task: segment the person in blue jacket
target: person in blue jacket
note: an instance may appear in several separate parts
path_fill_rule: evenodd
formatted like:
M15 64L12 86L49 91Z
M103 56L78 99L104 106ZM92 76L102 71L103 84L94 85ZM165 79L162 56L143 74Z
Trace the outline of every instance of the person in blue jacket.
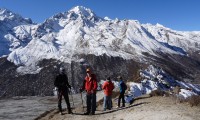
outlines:
M125 107L125 102L124 95L127 88L127 87L123 80L121 76L116 77L119 79L119 84L120 94L118 100L118 104L117 108L121 107L120 106L121 100L122 98L122 107Z

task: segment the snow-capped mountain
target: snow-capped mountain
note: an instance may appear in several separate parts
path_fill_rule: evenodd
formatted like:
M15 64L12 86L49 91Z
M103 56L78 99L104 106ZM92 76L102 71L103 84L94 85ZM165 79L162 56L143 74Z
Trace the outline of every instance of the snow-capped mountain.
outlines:
M192 67L191 70L199 70L200 62L197 58L200 58L200 31L192 32L176 31L158 24L154 25L148 24L142 24L136 20L120 20L118 19L112 20L107 17L103 18L99 17L91 10L81 6L77 6L66 12L59 13L47 19L42 23L38 24L34 23L29 19L24 18L6 9L0 9L0 57L7 57L7 60L15 64L17 73L15 74L34 74L41 73L44 68L50 66L43 63L44 60L56 60L55 64L62 62L63 64L67 64L69 71L77 71L78 68L73 68L82 58L87 59L91 66L95 67L100 75L106 75L100 71L114 69L105 74L111 73L113 76L115 73L135 74L133 68L138 68L138 63L145 64L156 64L167 69L169 72L174 73L178 69L183 69L183 71L187 68ZM70 73L72 77L79 73ZM179 76L183 75L183 72L179 72ZM97 68L94 64L101 67ZM167 66L166 62L168 63L170 67ZM191 59L193 63L190 63ZM127 71L133 71L128 73ZM196 75L199 72L195 72ZM113 67L112 69L109 65ZM116 67L120 68L115 69Z
M26 46L27 44L32 38L29 32L31 31L30 26L33 26L32 20L28 18L24 18L19 15L12 12L6 9L0 9L0 56L4 55L8 55L9 53L17 48Z
M162 43L167 45L166 48L169 45L179 48L181 48L183 51L188 52L190 50L195 51L199 51L200 49L200 40L199 42L200 35L200 31L194 31L190 32L184 31L178 31L172 30L169 28L167 28L159 24L154 25L148 24L143 24L143 25L150 34L157 40Z
M97 56L105 54L109 56L118 56L126 59L130 59L141 58L143 52L147 52L151 54L156 55L154 51L159 52L174 54L187 55L189 50L196 51L200 51L200 32L185 32L175 31L158 24L157 25L145 24L141 24L137 21L133 20L109 20L101 18L97 16L89 9L81 6L77 6L67 12L57 14L48 19L44 23L37 25L30 25L31 22L7 10L1 10L1 19L7 26L10 22L14 24L8 25L8 29L12 31L14 35L11 33L6 34L3 36L6 40L11 42L9 48L11 52L8 56L8 60L15 63L17 65L24 65L28 66L39 61L43 59L57 59L69 63L75 60L74 56L77 54L93 54ZM29 44L23 44L23 42L28 43ZM15 21L11 22L14 18ZM4 48L3 51L7 51ZM6 52L7 54L10 52Z

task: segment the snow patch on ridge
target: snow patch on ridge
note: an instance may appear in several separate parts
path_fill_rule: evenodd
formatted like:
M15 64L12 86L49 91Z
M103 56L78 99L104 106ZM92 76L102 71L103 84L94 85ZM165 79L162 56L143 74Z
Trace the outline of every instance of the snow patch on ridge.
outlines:
M179 93L175 93L175 95L181 99L185 99L192 96L193 95L200 95L200 85L196 84L193 84L175 80L172 76L169 75L164 71L160 68L152 65L150 65L147 69L143 70L140 71L140 76L142 77L142 81L140 83L130 82L127 83L130 89L128 91L128 95L125 96L125 101L128 103L135 98L141 96L145 94L149 94L153 91L155 90L159 90L169 92L171 91L172 92L175 87L179 86L180 88L180 89ZM114 83L115 89L115 90L119 90L119 82L115 80L111 81ZM99 84L98 90L101 90L101 87L105 81L106 80L101 80L99 83Z
M193 95L197 95L200 94L200 85L183 82L178 81L176 80L172 77L163 71L163 70L152 65L151 65L145 70L140 72L141 76L142 78L143 76L143 80L139 83L130 82L129 84L130 88L129 95L128 99L130 99L130 97L134 98L140 96L144 94L148 94L155 90L170 91L174 89L174 87L179 86L181 88L179 93L178 96L185 99Z
M143 79L142 80L140 83L130 82L127 83L130 89L128 91L128 95L125 96L125 101L128 102L129 102L135 98L145 94L149 94L153 91L155 90L168 91L166 92L172 91L176 86L180 86L180 92L177 94L175 95L182 99L185 99L193 95L200 95L200 85L188 83L180 81L175 80L175 79L166 73L162 69L152 65L150 65L147 69L143 70L140 71L140 74ZM114 83L115 87L115 89L119 89L119 82L113 80L112 82ZM104 80L102 80L100 81L99 90L101 90L101 86L104 82Z

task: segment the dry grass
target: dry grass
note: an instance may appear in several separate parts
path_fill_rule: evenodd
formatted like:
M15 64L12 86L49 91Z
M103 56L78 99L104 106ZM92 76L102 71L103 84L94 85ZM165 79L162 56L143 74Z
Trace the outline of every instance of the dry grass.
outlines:
M97 106L101 106L103 103L104 98L103 98L98 101L97 102Z
M194 95L188 98L184 99L183 97L179 97L174 95L175 96L172 96L174 102L175 100L176 105L178 103L189 103L189 104L191 107L196 106L200 106L200 96L198 95Z
M187 102L192 106L190 107L195 106L196 106L200 105L200 96L196 95L194 95L186 99L186 103Z
M176 86L173 90L173 92L176 94L180 94L178 93L182 90L179 89L182 89L178 86Z

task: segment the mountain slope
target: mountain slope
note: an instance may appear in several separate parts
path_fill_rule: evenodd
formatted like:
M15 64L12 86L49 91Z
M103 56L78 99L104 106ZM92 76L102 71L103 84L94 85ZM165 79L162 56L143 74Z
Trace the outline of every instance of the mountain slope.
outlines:
M23 84L24 81L29 81L28 86L36 85L42 87L37 89L30 87L31 94L43 94L40 90L45 89L45 95L49 95L53 87L53 79L60 66L64 66L67 70L70 81L74 86L79 84L84 76L85 72L85 68L89 66L97 73L98 79L103 79L107 76L115 77L120 74L124 75L124 79L133 81L137 76L138 71L151 64L161 67L172 76L179 80L186 80L191 82L200 83L199 79L200 67L200 32L188 32L172 30L161 25L142 24L135 20L110 20L112 19L98 17L92 10L81 6L77 6L66 12L59 13L47 19L42 23L38 24L32 23L31 19L26 19L6 9L0 9L0 32L0 55L2 63L0 65L0 69L7 65L7 68L0 70L5 73L1 76L0 81L2 86L7 86L6 83L13 83L8 87L13 90L8 94L12 94L12 91L20 90L19 86ZM47 91L44 86L37 85L42 81L49 84ZM7 89L3 89L2 95L7 93ZM85 64L81 64L81 60L86 60ZM21 95L21 93L17 92L15 95ZM11 76L9 73L13 71ZM23 89L27 89L25 85Z
M80 6L74 8L67 12L57 14L47 20L39 26L35 33L40 37L32 38L31 43L26 46L18 49L14 51L9 55L8 60L13 62L17 65L21 64L26 65L31 65L27 61L31 60L31 63L36 63L41 60L45 58L49 59L51 58L60 60L64 62L69 62L74 61L73 55L80 54L93 54L97 56L105 54L109 56L118 56L126 59L141 58L142 52L147 52L156 56L154 51L159 52L174 54L186 55L189 50L199 51L199 39L200 37L199 32L195 33L179 32L174 31L164 27L160 27L159 25L154 26L149 24L143 25L137 21L131 20L106 20L96 16L91 10Z
M31 28L31 27L33 24L31 20L31 19L21 17L21 16L10 11L6 9L0 9L0 56L4 55L8 55L9 53L17 48L22 47L27 45L28 43L32 38L30 34Z

